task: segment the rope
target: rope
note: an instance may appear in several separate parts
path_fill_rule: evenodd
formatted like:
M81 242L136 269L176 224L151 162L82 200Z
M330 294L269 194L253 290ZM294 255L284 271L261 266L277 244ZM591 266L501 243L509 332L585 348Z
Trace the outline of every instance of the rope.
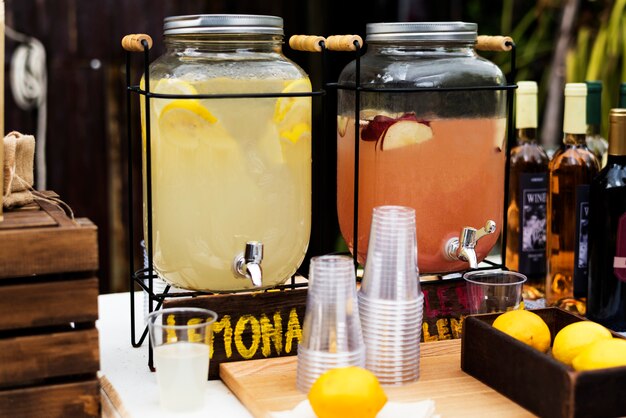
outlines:
M37 120L35 161L36 169L36 185L38 190L46 190L47 174L45 157L47 112L47 84L46 53L45 48L39 40L16 31L6 25L5 30L7 38L19 43L11 57L10 76L11 91L18 107L25 111L34 109L38 110Z

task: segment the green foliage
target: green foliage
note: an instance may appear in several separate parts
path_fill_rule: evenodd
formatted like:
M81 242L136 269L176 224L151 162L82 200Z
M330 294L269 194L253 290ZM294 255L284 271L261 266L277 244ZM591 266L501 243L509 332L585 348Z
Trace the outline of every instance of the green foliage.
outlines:
M624 21L626 9L626 0L595 2L598 9L583 10L580 17L581 22L577 32L576 42L570 46L567 64L567 82L582 82L586 80L599 80L603 82L602 106L603 110L603 132L606 136L608 113L611 108L617 106L620 82L626 81L626 25ZM591 55L587 54L590 47Z
M534 1L524 0L503 0L501 9L493 8L501 16L491 16L485 2L476 0L467 3L468 20L479 22L479 34L496 35L510 35L516 43L517 55L516 69L517 73L516 80L536 80L539 85L539 106L543 108L547 91L547 81L558 29L561 6L560 2L541 0ZM492 53L480 53L495 63L506 73L510 73L510 54ZM480 4L483 6L473 8L473 3ZM499 21L499 26L493 23ZM488 3L494 5L500 3Z
M517 80L536 80L539 84L539 107L544 108L551 63L559 32L563 7L568 0L504 0L499 3L488 3L480 0L466 1L465 8L466 20L478 22L480 34L497 35L511 35L517 46ZM599 80L603 82L603 131L605 135L609 109L617 105L620 83L626 81L626 0L581 0L576 26L566 60L566 82L583 82L587 80ZM494 54L480 53L501 67L506 74L510 71L510 55L499 53ZM501 7L486 7L493 5L501 3Z

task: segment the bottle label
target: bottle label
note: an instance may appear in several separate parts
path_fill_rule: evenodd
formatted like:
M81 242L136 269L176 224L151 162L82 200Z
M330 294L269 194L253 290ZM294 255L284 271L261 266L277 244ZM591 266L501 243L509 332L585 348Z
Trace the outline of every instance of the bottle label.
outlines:
M589 220L589 192L590 186L587 184L576 186L576 239L574 265L574 297L586 297L588 284L588 252Z
M614 258L613 269L614 267L614 273L619 280L626 282L626 212L620 216L617 229L616 240L616 252Z
M518 246L519 250L519 271L529 277L542 276L546 274L546 252L547 230L547 199L548 173L520 173L520 179L518 204L520 208L519 215L519 221L520 229Z

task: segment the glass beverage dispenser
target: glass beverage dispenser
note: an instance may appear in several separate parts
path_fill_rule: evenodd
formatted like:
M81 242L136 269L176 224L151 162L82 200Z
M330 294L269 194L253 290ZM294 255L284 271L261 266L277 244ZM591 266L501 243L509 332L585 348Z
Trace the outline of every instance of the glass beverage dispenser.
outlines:
M275 97L209 98L200 96L214 94L239 95L312 92L308 75L282 54L283 23L280 17L245 15L196 15L165 18L164 25L165 53L150 65L150 91L155 93L192 96L183 98L150 98L152 189L152 208L144 207L144 217L152 210L153 233L152 246L155 271L168 283L188 289L218 292L270 287L281 284L293 274L303 259L308 245L311 213L311 97ZM147 190L145 179L146 162L145 109L142 102L144 177L144 198Z
M367 25L367 50L360 62L360 93L359 142L358 238L358 260L365 263L373 208L380 205L402 205L416 209L416 228L419 254L418 262L420 273L445 273L475 267L489 252L496 242L501 228L506 154L506 91L479 87L503 86L507 83L500 69L492 63L478 56L473 48L477 37L477 24L460 22L435 23L376 23ZM355 136L354 127L355 91L340 89L338 100L338 215L342 234L351 250L353 246ZM352 61L340 74L339 85L355 86L356 66Z

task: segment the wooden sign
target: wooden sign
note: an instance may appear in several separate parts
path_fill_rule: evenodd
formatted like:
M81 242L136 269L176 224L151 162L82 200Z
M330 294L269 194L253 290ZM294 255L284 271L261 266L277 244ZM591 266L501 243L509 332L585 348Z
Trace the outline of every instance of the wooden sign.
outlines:
M227 362L297 355L297 344L301 341L306 304L306 288L297 290L273 291L259 293L203 296L192 298L170 298L165 301L164 307L199 307L213 310L218 313L218 319L215 324L210 349L211 355L209 379L219 379L219 364ZM421 283L425 299L422 332L422 341L426 342L460 338L463 320L469 311L464 281L459 279Z
M179 298L167 299L164 303L164 308L181 307L199 307L212 310L218 313L218 319L214 325L210 351L211 355L209 379L219 379L219 364L226 362L293 355L297 355L297 346L302 337L302 328L306 305L306 288L282 291L271 291L260 293L202 296L194 298Z
M420 283L424 294L424 314L422 328L422 341L427 342L461 338L462 325L465 317L469 314L469 306L467 298L466 285L464 279L460 278L424 282Z

